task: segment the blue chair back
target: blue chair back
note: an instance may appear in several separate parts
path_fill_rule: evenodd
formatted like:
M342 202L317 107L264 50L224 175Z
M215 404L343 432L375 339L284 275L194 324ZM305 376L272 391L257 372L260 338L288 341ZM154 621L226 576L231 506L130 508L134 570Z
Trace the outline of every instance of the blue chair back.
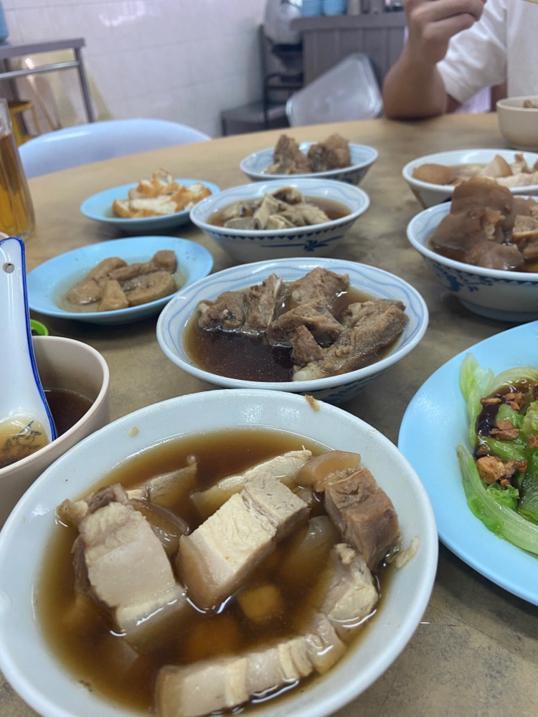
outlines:
M24 170L29 178L93 162L169 146L208 140L208 135L185 125L158 119L120 119L84 124L46 133L28 141L19 148Z

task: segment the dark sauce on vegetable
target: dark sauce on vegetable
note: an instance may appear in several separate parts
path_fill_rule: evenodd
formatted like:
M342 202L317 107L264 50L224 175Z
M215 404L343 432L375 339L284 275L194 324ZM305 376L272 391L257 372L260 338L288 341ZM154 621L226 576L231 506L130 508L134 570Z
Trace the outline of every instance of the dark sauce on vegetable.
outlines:
M198 312L196 312L186 327L184 337L186 352L194 363L204 370L223 376L245 380L278 382L291 381L293 374L292 348L271 346L262 338L246 336L230 332L202 330L198 325ZM375 298L365 293L352 289L341 293L335 306L334 315L338 320L351 303L368 301ZM391 350L390 346L378 354L376 360L387 354ZM284 305L279 313L288 309Z
M75 593L71 548L78 531L59 523L48 548L36 594L37 613L47 642L64 668L89 689L126 708L153 715L154 684L159 669L166 664L183 664L227 654L235 654L264 645L270 640L296 633L307 608L305 595L314 585L327 560L327 554L319 555L313 563L284 580L279 574L290 545L305 529L304 525L299 527L268 556L244 584L250 586L271 582L280 589L286 607L281 615L267 624L257 625L247 620L234 599L228 600L220 614L190 613L187 622L178 617L177 625L168 623L165 637L137 654L114 632L104 615L91 600ZM206 489L223 477L241 471L258 462L287 451L307 448L317 455L327 448L298 436L282 432L253 429L242 429L171 440L127 459L99 481L92 489L118 482L129 488L151 477L185 466L188 456L195 455L198 460L198 475L193 491ZM174 507L174 512L188 522L193 531L202 521L190 500ZM232 713L237 714L255 703L279 697L294 688L295 684L258 698ZM382 593L386 590L391 571L382 567L376 576ZM310 515L324 515L323 502L317 500ZM350 644L354 646L364 633L365 625ZM311 677L300 682L302 688L313 680L324 678Z

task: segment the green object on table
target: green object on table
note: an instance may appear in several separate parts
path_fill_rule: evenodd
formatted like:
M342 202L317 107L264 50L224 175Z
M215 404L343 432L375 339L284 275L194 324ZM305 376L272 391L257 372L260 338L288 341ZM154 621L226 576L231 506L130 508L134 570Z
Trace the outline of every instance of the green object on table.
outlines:
M43 336L48 336L49 332L48 328L42 323L38 321L31 319L30 322L31 327L32 335Z

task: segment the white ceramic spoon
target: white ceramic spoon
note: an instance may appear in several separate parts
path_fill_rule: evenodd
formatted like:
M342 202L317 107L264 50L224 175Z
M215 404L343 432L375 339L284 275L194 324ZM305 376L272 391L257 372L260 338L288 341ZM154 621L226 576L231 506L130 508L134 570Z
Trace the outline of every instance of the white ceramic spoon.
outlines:
M45 445L56 437L56 430L40 380L35 360L31 336L27 298L24 245L20 238L0 236L0 328L2 335L0 346L0 468L27 456Z

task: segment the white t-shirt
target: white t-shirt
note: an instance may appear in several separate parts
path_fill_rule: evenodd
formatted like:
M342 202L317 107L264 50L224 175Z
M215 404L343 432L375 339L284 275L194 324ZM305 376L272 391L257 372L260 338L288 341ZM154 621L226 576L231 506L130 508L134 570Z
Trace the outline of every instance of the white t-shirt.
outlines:
M447 93L459 102L465 102L482 88L508 82L508 96L538 95L538 5L524 0L487 0L481 19L469 29L451 38L447 55L437 66L443 79Z

